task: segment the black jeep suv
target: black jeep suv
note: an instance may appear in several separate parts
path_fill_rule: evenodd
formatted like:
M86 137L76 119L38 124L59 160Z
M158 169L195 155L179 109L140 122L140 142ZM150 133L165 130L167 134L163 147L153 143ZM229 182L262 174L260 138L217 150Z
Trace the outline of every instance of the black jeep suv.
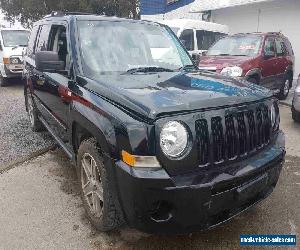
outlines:
M279 111L277 101L268 90L252 84L209 72L197 70L186 50L168 27L156 23L98 16L69 13L51 15L34 24L25 61L25 74L27 78L25 89L26 105L33 131L38 131L46 128L76 165L84 204L89 218L95 227L103 231L112 230L124 223L143 231L163 234L186 233L209 228L224 222L267 197L276 186L285 156L284 134L279 130Z

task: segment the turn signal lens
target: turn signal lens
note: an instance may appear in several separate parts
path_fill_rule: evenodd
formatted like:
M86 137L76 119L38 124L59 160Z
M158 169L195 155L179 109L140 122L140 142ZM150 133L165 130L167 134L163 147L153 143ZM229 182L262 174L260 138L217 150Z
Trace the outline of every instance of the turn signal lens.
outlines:
M123 150L122 153L122 158L123 162L132 167L137 168L161 168L161 167L156 157L154 156L140 156L132 155L129 153Z
M6 66L7 65L11 62L9 62L9 58L3 58L3 62Z

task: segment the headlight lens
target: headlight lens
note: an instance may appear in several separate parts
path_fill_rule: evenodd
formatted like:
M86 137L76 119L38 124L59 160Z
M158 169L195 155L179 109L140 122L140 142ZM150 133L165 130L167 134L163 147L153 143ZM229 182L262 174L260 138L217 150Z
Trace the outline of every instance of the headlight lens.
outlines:
M20 58L10 58L10 64L20 64L21 63L19 59Z
M179 122L173 121L166 123L163 127L160 134L160 146L164 154L170 157L179 157L184 152L187 147L188 143L188 133L184 125Z
M221 72L221 74L232 77L241 77L243 73L243 69L237 66L232 66L234 67L228 67L224 68Z

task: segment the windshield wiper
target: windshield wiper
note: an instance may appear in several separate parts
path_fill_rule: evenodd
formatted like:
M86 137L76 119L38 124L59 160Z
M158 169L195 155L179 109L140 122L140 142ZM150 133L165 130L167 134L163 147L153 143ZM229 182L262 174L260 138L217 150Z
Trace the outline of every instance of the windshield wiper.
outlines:
M183 67L179 68L179 71L194 70L196 69L195 65L191 65L193 64L189 65L184 65Z
M153 72L174 72L174 70L166 68L160 67L150 66L148 67L139 67L130 69L125 72L131 74L132 74L140 72L144 73Z
M224 53L215 55L216 56L231 56L231 55L227 53Z

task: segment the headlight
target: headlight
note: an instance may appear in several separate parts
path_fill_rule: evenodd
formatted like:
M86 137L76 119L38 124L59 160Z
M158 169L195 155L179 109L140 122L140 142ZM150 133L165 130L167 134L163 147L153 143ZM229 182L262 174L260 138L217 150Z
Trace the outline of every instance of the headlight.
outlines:
M234 67L228 67L224 68L221 72L221 74L232 77L241 77L243 73L243 69L237 66L232 66Z
M10 58L10 64L20 64L21 63L19 59L20 58Z
M178 157L184 152L187 147L188 143L188 133L184 125L180 123L175 121L171 121L171 122L166 123L163 127L160 134L160 146L163 152L166 156L173 157Z

